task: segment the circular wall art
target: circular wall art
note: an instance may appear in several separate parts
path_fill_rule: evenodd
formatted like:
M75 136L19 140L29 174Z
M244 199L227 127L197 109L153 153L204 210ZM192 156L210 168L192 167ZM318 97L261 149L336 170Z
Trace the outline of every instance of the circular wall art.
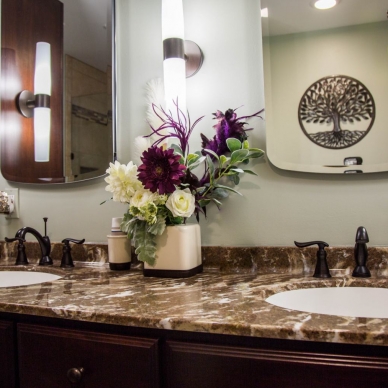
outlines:
M367 88L359 81L351 77L340 75L335 76L330 76L319 79L308 88L302 97L299 105L298 112L299 124L305 135L314 143L322 147L332 149L341 149L353 146L365 137L373 126L376 111L373 97Z

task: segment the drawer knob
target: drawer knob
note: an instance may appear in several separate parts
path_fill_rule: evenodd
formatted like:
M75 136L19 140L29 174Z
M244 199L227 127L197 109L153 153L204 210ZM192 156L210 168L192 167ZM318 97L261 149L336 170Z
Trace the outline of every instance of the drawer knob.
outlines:
M80 367L81 368L72 368L67 371L67 375L68 379L71 383L78 383L81 381L84 374L84 368Z

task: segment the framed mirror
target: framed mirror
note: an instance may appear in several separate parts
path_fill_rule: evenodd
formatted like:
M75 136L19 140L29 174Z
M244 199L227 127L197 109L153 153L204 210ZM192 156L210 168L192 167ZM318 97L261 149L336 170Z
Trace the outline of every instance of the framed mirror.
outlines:
M104 175L109 163L115 159L116 150L115 139L115 73L114 20L115 0L2 0L2 37L1 108L1 172L7 180L15 182L47 184L76 182ZM37 98L35 73L38 66L35 61L37 41L49 43L51 50L50 55L51 93L48 104L50 111L49 156L47 161L37 161L35 147L38 142L36 134L40 127L35 121L35 117L24 117L21 113L19 95L24 90L30 90L33 96L32 111L36 112L40 106Z
M388 143L387 123L388 119L388 76L387 67L388 23L387 18L388 0L336 0L336 5L328 9L318 9L311 0L261 0L262 14L267 139L267 152L269 160L277 167L288 170L323 173L349 174L388 171L388 155L385 148Z

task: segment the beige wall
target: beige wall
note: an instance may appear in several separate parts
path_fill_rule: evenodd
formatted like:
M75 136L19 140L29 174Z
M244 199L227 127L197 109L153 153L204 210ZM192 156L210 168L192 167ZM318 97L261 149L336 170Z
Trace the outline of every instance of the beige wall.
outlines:
M276 169L265 159L252 167L260 177L244 177L239 188L245 197L234 196L227 199L221 212L214 208L209 209L208 219L201 222L203 245L243 246L268 245L292 245L294 240L304 241L322 239L333 245L353 245L356 229L361 224L368 229L371 245L388 245L388 233L388 173L383 173L348 177L289 172ZM188 105L193 119L206 113L206 118L199 126L192 149L199 147L198 132L212 133L211 113L218 109L234 108L244 105L238 112L248 114L263 106L263 91L259 5L258 0L198 0L194 2L185 0L187 38L198 42L205 54L205 62L200 72L188 81ZM120 160L125 163L131 158L133 137L148 129L145 123L144 84L150 79L161 75L160 1L118 0L119 16L119 114L118 143ZM18 228L27 225L43 230L42 217L47 216L49 235L54 242L67 237L84 238L88 241L106 241L111 217L118 216L125 211L125 206L111 203L100 206L100 202L108 198L103 179L62 186L39 187L8 183L0 177L0 189L11 186L20 188L21 220L7 220L0 217L0 238L13 235ZM265 126L255 120L255 129L250 138L256 146L265 147Z

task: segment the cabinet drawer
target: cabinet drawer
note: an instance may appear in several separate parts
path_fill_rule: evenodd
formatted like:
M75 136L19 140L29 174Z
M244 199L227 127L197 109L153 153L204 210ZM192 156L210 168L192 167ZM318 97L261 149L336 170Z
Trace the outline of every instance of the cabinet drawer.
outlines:
M0 321L0 387L5 388L15 388L15 363L14 340L14 334L13 323L8 321Z
M18 324L17 329L19 361L20 388L58 388L67 387L101 388L158 387L159 383L158 358L158 340L77 330L73 330L26 324ZM69 370L82 372L81 382L72 385L67 375Z
M166 341L165 357L168 361L164 366L168 388L223 388L227 387L240 388L271 388L275 387L322 388L338 388L347 387L358 388L387 386L388 358L326 354L310 352L299 352L232 346L228 346L172 341Z

